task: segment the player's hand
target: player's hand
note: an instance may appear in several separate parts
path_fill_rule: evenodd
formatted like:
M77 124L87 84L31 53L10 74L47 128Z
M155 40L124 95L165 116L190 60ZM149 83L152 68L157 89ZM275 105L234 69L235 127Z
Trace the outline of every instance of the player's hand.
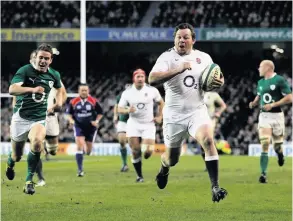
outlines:
M158 124L161 124L162 122L162 116L156 116L158 117L154 117L153 121Z
M132 106L128 109L128 113L134 113L136 110L137 109L133 106Z
M270 111L273 107L273 105L271 104L266 104L261 108L266 111Z
M52 108L48 108L47 111L47 115L49 116L54 115L55 111L54 113L54 107L50 107Z
M69 128L73 128L74 123L75 123L73 119L69 119Z
M215 118L219 118L220 117L220 113L219 112L215 112L214 115Z
M99 125L98 122L94 121L91 121L91 125L97 128L98 128Z
M191 63L189 62L184 62L180 64L178 68L178 72L181 73L185 71L186 70L191 70L192 68L191 67Z
M224 84L224 77L222 73L220 74L220 78L216 78L212 84L213 87L215 88L219 88L223 86Z
M254 108L254 103L252 102L249 103L249 108L252 109Z
M38 86L32 89L32 93L38 93L42 94L44 92L44 88L40 86Z

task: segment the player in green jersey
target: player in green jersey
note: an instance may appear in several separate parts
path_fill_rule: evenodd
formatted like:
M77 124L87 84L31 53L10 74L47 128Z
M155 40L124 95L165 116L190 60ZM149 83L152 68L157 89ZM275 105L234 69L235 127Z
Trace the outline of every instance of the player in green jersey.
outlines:
M252 103L251 101L249 105L251 109L260 104L261 109L259 117L258 129L260 142L262 147L262 151L260 159L261 175L259 179L259 183L266 183L267 181L268 153L269 145L272 139L273 146L276 153L278 157L278 162L279 166L283 166L284 162L284 157L282 148L284 137L285 124L284 119L284 115L282 111L281 106L292 103L292 95L290 87L287 81L283 77L279 75L274 72L275 67L273 62L269 60L263 60L260 64L259 69L259 73L262 79L258 81L257 90L257 95Z
M22 156L25 142L29 138L31 145L31 149L28 155L27 160L28 167L26 181L24 188L24 192L27 194L33 194L35 193L33 181L33 176L40 159L40 154L43 148L43 143L46 135L45 122L47 112L47 98L52 87L56 88L57 92L55 105L50 109L48 111L49 113L62 107L62 97L60 77L59 73L54 71L49 73L48 68L52 61L53 50L51 46L47 44L41 44L37 49L35 69L31 63L20 68L14 76L11 82L9 89L9 94L16 96L16 103L14 107L10 130L12 147L12 151L9 155L7 163L6 175L9 180L13 180L15 176L14 168L15 162L19 162Z
M126 145L127 141L126 132L127 121L129 117L129 115L127 114L118 114L118 106L121 96L121 94L116 97L116 103L114 107L114 117L113 122L114 120L115 125L117 125L118 140L120 145L120 149L122 162L122 167L120 171L123 172L127 172L129 169L127 163L127 152ZM125 88L125 89L130 85L126 83Z

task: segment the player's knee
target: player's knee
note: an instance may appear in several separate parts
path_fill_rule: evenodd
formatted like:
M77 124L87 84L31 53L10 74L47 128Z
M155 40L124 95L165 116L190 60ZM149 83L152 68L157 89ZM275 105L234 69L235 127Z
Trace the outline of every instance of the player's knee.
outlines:
M210 150L212 147L213 143L213 139L210 137L205 137L203 141L203 145L206 150Z
M261 136L260 141L262 147L262 151L267 152L269 148L269 145L270 141L269 137L262 137Z
M141 156L141 150L139 149L132 149L132 155L134 159L140 158Z
M41 138L37 137L33 139L31 143L32 143L32 147L33 151L38 152L40 152L42 148L43 144L43 140Z
M127 141L123 138L119 138L119 143L121 146L125 146L126 142Z
M47 143L46 146L48 153L54 156L55 154L56 156L57 152L58 144L51 144Z

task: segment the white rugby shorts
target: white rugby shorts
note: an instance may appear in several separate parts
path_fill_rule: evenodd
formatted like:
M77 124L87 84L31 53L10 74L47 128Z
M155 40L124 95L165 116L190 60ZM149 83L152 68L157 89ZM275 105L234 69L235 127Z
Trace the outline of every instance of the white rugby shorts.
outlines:
M28 135L33 126L37 124L43 124L41 125L45 126L45 120L37 121L32 121L24 119L20 117L19 112L17 112L13 114L10 127L10 135L12 140L17 142L26 141L27 141L28 137Z
M200 126L208 124L212 127L212 122L210 117L208 113L206 105L201 105L201 106L197 108L195 112L190 116L180 121L173 122L168 119L164 119L163 130L164 139L164 143L167 148L176 148L181 147L183 140L188 137L188 135L193 137L194 139L198 129Z
M134 121L130 119L128 119L126 130L126 133L127 137L140 137L143 139L150 139L155 140L156 132L156 128L154 123L153 122L149 123L139 123Z
M276 113L268 112L261 112L259 116L259 118L258 129L263 128L272 128L273 135L278 136L280 136L284 135L285 131L285 123L284 116L283 112Z

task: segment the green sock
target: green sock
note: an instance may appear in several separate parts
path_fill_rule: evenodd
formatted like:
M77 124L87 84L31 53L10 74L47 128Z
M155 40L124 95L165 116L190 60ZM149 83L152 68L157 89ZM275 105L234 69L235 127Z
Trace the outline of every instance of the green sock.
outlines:
M267 173L268 161L268 153L263 152L261 153L260 162L261 172L262 174L266 174Z
M32 181L34 173L35 173L37 165L38 165L40 158L41 153L39 152L34 152L30 151L28 155L27 160L28 167L26 181Z
M121 156L122 161L124 166L127 165L127 150L125 146L124 148L120 148Z
M10 152L8 156L7 165L11 168L13 168L15 165L15 161L12 159L11 154L13 153Z

